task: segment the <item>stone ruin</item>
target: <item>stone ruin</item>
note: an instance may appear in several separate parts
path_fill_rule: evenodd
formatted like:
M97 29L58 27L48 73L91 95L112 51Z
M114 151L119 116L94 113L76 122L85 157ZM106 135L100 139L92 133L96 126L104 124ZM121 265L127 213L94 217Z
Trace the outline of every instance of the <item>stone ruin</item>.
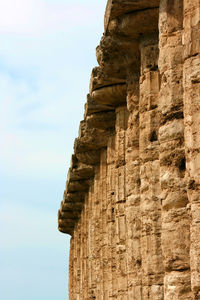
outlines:
M99 66L92 70L89 93L85 107L84 119L80 124L79 137L75 140L74 149L63 199L58 216L59 231L72 235L71 240L69 271L69 300L95 299L148 300L181 300L200 299L200 112L200 0L108 0L105 15L105 31L96 52Z

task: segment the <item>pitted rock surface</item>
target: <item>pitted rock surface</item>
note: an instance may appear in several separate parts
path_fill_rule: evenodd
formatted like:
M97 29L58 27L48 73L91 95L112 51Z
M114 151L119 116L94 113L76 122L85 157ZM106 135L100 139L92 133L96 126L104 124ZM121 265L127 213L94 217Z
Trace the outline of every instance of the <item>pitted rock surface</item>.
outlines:
M92 70L89 93L85 107L84 119L80 124L79 135L76 139L64 195L58 215L58 226L60 231L71 235L71 241L69 271L69 300L91 299L152 300L200 300L200 12L200 0L130 0L108 0L105 15L105 32L96 51L98 66Z

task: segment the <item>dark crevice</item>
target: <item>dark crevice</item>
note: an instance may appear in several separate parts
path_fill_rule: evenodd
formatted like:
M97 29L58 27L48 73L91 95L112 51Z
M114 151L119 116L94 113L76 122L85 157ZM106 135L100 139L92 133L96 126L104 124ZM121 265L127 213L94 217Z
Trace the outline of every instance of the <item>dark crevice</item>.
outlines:
M158 65L156 65L152 67L149 69L152 71L157 71L158 69Z
M153 142L158 140L156 131L155 130L153 131L152 132L150 136L150 142Z
M181 110L179 111L173 111L170 113L166 115L163 115L161 121L161 125L163 125L169 121L171 121L175 119L183 119L184 117L183 111Z
M179 272L184 272L190 270L190 268L188 267L186 267L184 268L176 270Z
M198 52L191 55L187 55L189 56L185 58L184 61L186 61L191 58L194 57L198 56L200 54Z
M196 79L192 80L193 85L194 84L196 84L200 83L200 79Z
M132 14L145 11L150 10L159 9L159 6L155 6L157 7L151 7L140 9L136 10L138 9L131 11L127 12L123 14L124 15ZM122 16L123 15L121 15L120 15L117 17Z
M126 85L126 82L121 82L119 83L115 83L102 86L95 89L92 91L96 91L104 88L116 86L121 85Z
M186 159L184 158L182 158L179 163L178 166L179 170L182 172L186 170Z

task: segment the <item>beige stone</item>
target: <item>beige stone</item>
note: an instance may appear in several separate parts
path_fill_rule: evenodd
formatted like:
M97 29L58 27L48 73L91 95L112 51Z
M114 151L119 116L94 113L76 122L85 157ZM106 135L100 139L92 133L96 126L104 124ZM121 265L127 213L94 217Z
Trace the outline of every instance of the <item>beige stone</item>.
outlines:
M80 124L79 135L75 142L72 158L65 190L58 214L58 227L60 231L71 235L69 270L69 300L107 300L111 299L130 300L200 300L200 72L200 0L134 0L130 1L118 0L108 0L105 15L105 32L96 51L98 66L92 70L89 93L85 107L84 119Z

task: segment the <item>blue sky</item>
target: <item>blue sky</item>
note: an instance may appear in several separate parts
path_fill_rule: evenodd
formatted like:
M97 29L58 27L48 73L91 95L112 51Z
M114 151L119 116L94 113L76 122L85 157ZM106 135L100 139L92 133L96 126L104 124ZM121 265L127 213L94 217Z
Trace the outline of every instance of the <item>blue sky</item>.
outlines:
M57 211L61 201L73 146L74 139L77 135L79 122L83 117L83 109L89 87L89 80L92 67L96 65L95 49L103 32L103 16L107 0L72 0L0 0L0 97L1 101L0 118L0 253L0 299L5 300L62 300L67 299L67 277L69 242L69 236L57 232Z

